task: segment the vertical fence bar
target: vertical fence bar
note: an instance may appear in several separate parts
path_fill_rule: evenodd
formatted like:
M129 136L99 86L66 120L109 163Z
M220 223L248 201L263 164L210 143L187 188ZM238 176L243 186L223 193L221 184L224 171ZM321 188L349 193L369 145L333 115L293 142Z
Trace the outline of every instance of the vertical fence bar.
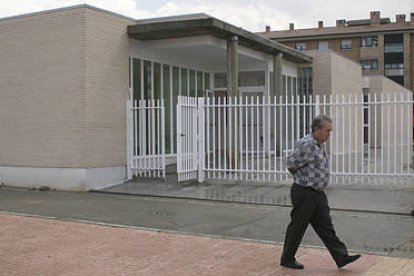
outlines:
M380 163L380 170L381 174L384 174L384 145L385 147L384 140L384 115L385 117L384 110L384 94L381 94L380 101L380 107L381 111L380 124L381 124L380 129L381 136L380 143L380 150L381 150L380 154L381 158Z
M348 96L348 100L346 104L349 116L347 122L348 120L348 127L346 133L347 131L348 137L347 136L348 143L348 147L347 151L344 147L343 153L345 156L345 152L349 151L348 152L347 156L348 162L348 166L344 173L348 174L351 173L351 156L353 155L352 140L352 96L350 93Z
M139 138L138 140L138 111L137 100L134 100L133 103L133 107L134 125L133 132L134 130L134 153L133 162L134 172L134 176L137 176L138 174L137 168L138 148L141 150L139 143L141 142Z
M268 115L268 104L267 96L263 96L263 102L262 100L263 105L262 110L262 116L261 120L262 124L262 144L263 142L262 149L262 155L263 169L262 167L263 174L263 178L264 180L268 180L268 178L269 174L267 173L266 158L266 157L269 153L268 149L269 145L269 136L270 126L269 128L270 118L266 115Z
M147 120L146 122L148 126L148 136L146 139L147 153L148 157L146 159L147 162L146 167L145 176L150 177L151 175L151 165L153 156L152 153L153 138L152 133L153 126L152 121L152 112L151 103L152 105L151 99L147 100L147 105L145 111L147 115Z
M227 178L227 168L228 156L227 151L228 135L228 131L227 112L228 106L227 97L222 97L223 104L222 109L223 119L222 117L223 127L223 174L223 178Z
M312 122L314 115L314 106L315 104L313 100L313 96L311 94L309 97L308 104L309 102L308 108L309 106L308 119L308 130L309 132L313 131L311 129Z
M220 179L222 176L222 171L221 173L222 165L222 144L222 130L221 132L222 124L221 126L222 120L222 101L223 97L219 97L218 100L219 100L218 103L218 167L219 171L218 173Z
M393 173L396 174L397 172L397 162L396 164L397 158L396 154L397 142L397 109L398 107L397 96L395 93L394 96L393 111L394 115L394 122L393 126L394 130L393 151Z
M213 107L212 111L213 115L213 137L212 136L213 144L213 154L212 158L213 162L213 177L216 178L216 137L216 118L217 106L218 98L216 97L212 99L213 103L212 105Z
M205 130L206 126L205 121L205 113L206 115L204 103L205 99L201 97L199 98L198 99L198 103L197 107L198 119L197 126L198 124L198 133L197 137L198 145L198 182L200 183L204 182L205 178L205 144L204 145L205 137Z
M280 178L278 179L282 180L283 164L283 157L284 159L283 152L283 128L283 117L282 100L282 96L279 96L279 101L278 105L279 109L279 166Z
M358 117L360 109L360 106L358 100L358 95L356 94L354 94L354 120L355 118L354 125L355 123L354 130L354 148L355 154L354 152L355 160L355 165L354 172L356 176L358 172L358 152L359 148L358 143L358 132L359 134L358 127L359 129L358 120L359 119ZM362 108L363 110L363 105Z
M412 148L411 150L412 144L412 139L411 135L412 133L412 129L413 125L410 123L408 123L408 117L411 120L413 104L411 93L407 93L407 100L406 107L407 117L406 115L408 125L412 128L406 131L407 135L406 138L407 140L405 144L406 144L408 150L407 153L407 168L411 168L411 160Z
M248 172L249 155L248 151L249 139L250 138L248 130L248 125L250 124L248 116L249 111L250 111L248 107L248 96L245 96L244 99L244 108L243 112L244 120L243 118L244 124L244 131L245 135L244 136L245 140L244 147L244 159L243 157L244 163L244 171L245 171L244 175L244 179L247 180L248 179L248 175L247 170Z
M274 119L273 126L273 135L274 153L274 163L273 180L276 181L277 162L277 140L278 138L276 134L277 124L277 109L276 102L277 104L276 97L275 95L273 98L273 102L271 111L274 109L274 112L271 112L273 115L273 121ZM281 156L278 157L281 158Z
M161 145L162 163L162 169L163 167L162 173L162 177L165 178L166 178L166 163L165 144L165 103L163 98L161 101L162 108L161 111Z
M295 141L299 139L300 137L300 96L298 95L296 95L295 105L296 113L296 130Z
M160 177L161 173L161 157L160 152L161 154L160 145L161 140L160 129L160 114L161 110L160 101L158 98L156 101L157 108L156 111L156 125L157 141L156 150L157 154L156 158L156 162L157 172L156 170L157 177Z
M254 151L256 156L256 161L255 159L256 164L255 168L256 172L255 174L255 178L258 178L259 174L258 172L259 170L259 163L260 165L259 156L260 149L259 140L260 140L259 133L259 98L260 97L256 96L255 108L254 108L256 120L256 136L255 134L256 142L256 150Z
M152 99L151 100L151 105L150 109L151 113L150 112L151 122L151 127L152 139L148 140L151 145L151 155L150 168L149 173L150 171L150 177L151 175L155 177L155 175L156 171L153 168L155 167L156 161L156 147L155 149L157 139L156 136L155 129L156 131L156 124L155 111L156 107L154 98ZM151 172L152 170L152 174Z
M206 166L207 170L207 177L210 178L211 176L210 168L211 163L210 156L210 138L211 132L210 125L211 103L211 98L207 97L206 98L206 102L207 104L205 108L206 110L206 118L207 124L206 122L207 129L207 133L206 137L207 141L206 147L207 157L207 162Z
M146 118L147 116L145 106L146 105L145 100L139 100L139 104L141 108L139 110L139 115L140 119L139 123L140 125L139 130L144 130L139 132L141 144L140 149L142 149L142 154L139 155L142 156L139 161L141 170L140 171L140 176L145 176L146 162L147 157L146 144L146 137L148 130L146 122Z
M254 98L252 95L250 98L250 111L251 109L250 115L251 113L250 120L250 127L251 145L250 153L251 161L251 171L250 178L253 179L254 177L254 111L255 113L254 106Z
M372 104L371 99L371 94L368 94L368 118L367 123L368 121L368 134L367 153L368 157L367 168L368 174L370 174L372 173L371 166L371 146L372 148L371 141L372 122L371 111Z
M145 112L145 123L147 131L145 136L144 138L145 142L146 158L144 159L145 163L144 177L148 177L149 176L149 172L148 168L150 167L151 153L151 143L150 145L151 137L151 124L150 120L151 120L149 109L151 103L150 100L146 100L145 103L146 107L142 110Z
M294 137L294 133L295 129L294 124L295 120L294 119L294 99L295 101L294 95L291 95L290 112L291 120L291 130L290 145L290 149L292 149L293 150L295 145Z
M378 107L377 109L378 102L377 104L377 94L374 94L375 99L374 112L374 149L375 149L374 154L374 173L376 174L378 171L377 165L377 161L378 155L377 157L378 151L378 146L377 142L378 134L377 124L378 124L377 120L378 116L377 111Z
M361 149L361 167L361 172L363 176L365 172L365 158L364 154L365 148L365 103L364 97L363 93L360 97L359 103L361 106L361 108L359 108L359 111L362 112L360 116L359 121L361 122L361 126L362 132L360 133L361 137L359 140L361 144L359 148ZM358 132L357 134L356 132L356 138L357 136Z
M404 153L403 149L405 144L404 143L404 136L405 138L404 129L405 129L404 126L405 122L404 113L405 104L404 103L404 94L400 94L400 99L401 105L400 112L401 122L400 129L401 127L400 150L400 172L402 175L404 168L403 170L404 164Z
M285 120L285 128L284 126L285 132L285 152L287 153L289 148L288 143L288 139L289 131L288 127L289 125L288 121L289 115L289 99L287 95L285 97L286 101L286 105Z
M335 155L336 162L335 173L338 174L339 172L339 131L335 131L335 145L336 151L335 149L336 157ZM339 130L339 110L338 99L338 95L335 95L335 115L336 113L335 120L335 125L337 126L337 130Z
M332 172L332 167L333 159L332 161L333 155L333 147L332 143L333 139L331 135L330 137L329 150L329 167ZM333 121L332 115L333 117L333 108L332 99L332 95L330 95L329 98L329 102L326 104L329 104L329 115L332 119ZM336 128L337 128L336 124L335 127Z
M243 99L240 95L238 98L238 104L239 124L239 165L238 169L240 172L240 179L243 179L244 175L242 174L244 166L243 150L244 140L243 142L243 137L245 137L243 131L244 133L243 124L243 103L242 99Z
M342 175L346 174L345 173L345 110L346 106L345 101L345 95L342 95Z
M390 116L391 118L390 103L390 94L387 94L387 106L386 104L387 110L387 171L388 175L391 174L391 167L390 169L391 162L390 157L391 159L391 154L390 150L391 144L391 136L390 138L391 133Z
M234 140L232 135L233 133L233 128L232 130L233 123L232 121L233 119L231 111L232 111L232 97L227 97L227 101L226 114L227 119L225 120L227 123L227 127L228 131L226 132L227 134L227 149L226 176L227 179L232 179L232 157L233 151L232 153L233 148L233 144Z
M238 97L234 97L234 107L233 111L234 117L234 138L235 142L234 147L234 168L233 166L234 172L234 179L238 179L238 175L239 173L238 169L239 153L239 146L240 140L238 139L240 130L238 126L239 126L238 119L239 121L238 114L239 114Z

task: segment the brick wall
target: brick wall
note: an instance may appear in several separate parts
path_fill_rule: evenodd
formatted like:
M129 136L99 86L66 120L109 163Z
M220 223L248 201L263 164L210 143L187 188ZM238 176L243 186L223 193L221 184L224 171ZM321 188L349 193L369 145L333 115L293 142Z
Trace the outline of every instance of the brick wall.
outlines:
M86 92L87 112L86 116L87 130L87 140L83 152L87 167L97 167L126 165L127 158L126 153L126 102L128 97L129 59L129 41L127 33L127 25L134 22L125 19L91 9L87 9L85 14L86 24Z
M134 21L86 7L75 7L0 20L0 55L2 59L0 66L0 166L50 167L73 168L126 165L126 147L125 102L128 92L128 40L126 36L126 26Z

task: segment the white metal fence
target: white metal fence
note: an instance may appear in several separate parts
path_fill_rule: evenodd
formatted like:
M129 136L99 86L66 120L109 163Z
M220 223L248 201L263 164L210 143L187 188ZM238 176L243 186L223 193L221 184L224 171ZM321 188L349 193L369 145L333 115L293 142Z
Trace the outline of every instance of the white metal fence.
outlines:
M130 179L134 176L165 177L165 117L164 100L147 100L133 101L129 100L127 103L128 135L128 161L127 165L128 177Z
M295 142L309 132L311 123L316 114L325 114L332 117L334 129L327 144L332 180L337 183L354 183L360 181L377 183L383 181L388 182L395 180L414 184L413 147L413 102L411 94L388 95L350 95L303 97L238 97L234 98L218 97L195 98L187 97L178 97L177 110L177 169L179 181L197 178L201 181L205 178L228 179L235 180L284 182L290 177L286 170L286 156L294 150ZM128 177L138 176L165 177L165 116L163 100L142 100L140 101L128 101Z
M412 146L412 136L413 102L411 94L391 95L380 94L363 97L363 95L350 95L311 97L272 97L200 98L198 102L198 126L195 122L195 98L180 98L178 105L184 107L190 104L193 111L189 113L182 113L180 120L184 122L183 116L190 116L189 121L185 123L187 130L193 132L185 134L187 140L186 149L191 149L191 155L186 151L179 163L186 164L184 170L192 170L192 176L181 178L183 180L194 178L197 171L194 166L198 166L200 177L215 178L254 181L286 181L289 176L286 170L285 160L287 155L293 151L295 142L309 132L312 120L316 114L325 114L331 116L333 120L334 130L327 144L327 148L330 158L330 166L333 182L354 182L358 179L374 181L388 177L399 180L412 181L414 176ZM198 140L198 151L195 144Z

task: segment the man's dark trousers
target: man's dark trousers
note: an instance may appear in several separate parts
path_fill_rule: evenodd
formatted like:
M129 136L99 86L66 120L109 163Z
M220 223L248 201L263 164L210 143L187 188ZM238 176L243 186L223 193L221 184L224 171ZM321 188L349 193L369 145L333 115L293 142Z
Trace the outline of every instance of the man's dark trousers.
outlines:
M284 247L282 255L281 262L291 262L295 261L295 255L305 233L307 226L310 223L329 251L336 263L341 258L348 255L346 247L337 237L333 226L326 195L323 191L318 191L308 187L303 187L296 184L293 184L291 188L291 199L293 207L291 214L291 221L287 227Z

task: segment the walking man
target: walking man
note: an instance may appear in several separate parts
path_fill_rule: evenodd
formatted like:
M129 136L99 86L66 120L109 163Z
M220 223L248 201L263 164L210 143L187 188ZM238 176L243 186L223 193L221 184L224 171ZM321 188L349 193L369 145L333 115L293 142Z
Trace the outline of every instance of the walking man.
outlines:
M304 269L303 265L296 261L295 255L307 228L308 224L310 223L327 248L339 268L357 260L362 255L349 255L345 244L337 237L333 226L327 199L323 189L328 185L329 177L328 156L325 149L325 142L327 141L332 130L332 121L328 116L320 115L314 118L312 125L312 132L297 142L293 153L287 157L287 167L290 173L294 175L294 183L291 188L291 199L293 207L291 214L291 220L286 231L285 241L283 251L281 258L281 266L294 269Z

